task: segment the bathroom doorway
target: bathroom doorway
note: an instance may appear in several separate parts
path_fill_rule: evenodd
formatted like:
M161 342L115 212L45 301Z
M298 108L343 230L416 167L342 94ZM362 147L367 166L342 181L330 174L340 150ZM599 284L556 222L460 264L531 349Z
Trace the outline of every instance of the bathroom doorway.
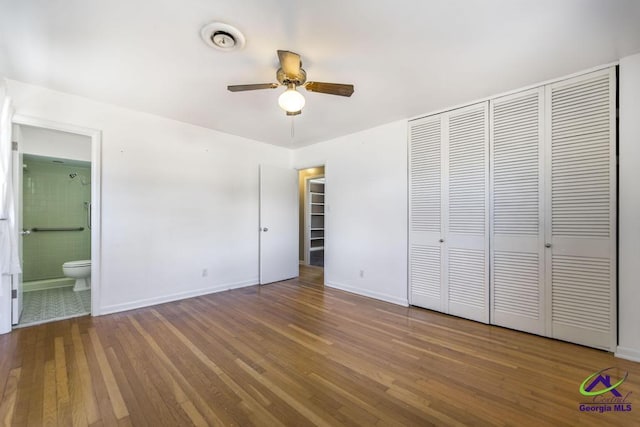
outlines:
M13 306L13 327L21 327L90 314L92 310L91 286L94 228L93 216L95 195L93 179L96 175L93 165L93 138L86 134L81 134L27 124L16 124L13 129L14 149L14 174L19 248L23 274L17 276L17 301Z
M324 268L325 252L325 166L318 166L299 170L299 181L300 221L299 240L300 264Z

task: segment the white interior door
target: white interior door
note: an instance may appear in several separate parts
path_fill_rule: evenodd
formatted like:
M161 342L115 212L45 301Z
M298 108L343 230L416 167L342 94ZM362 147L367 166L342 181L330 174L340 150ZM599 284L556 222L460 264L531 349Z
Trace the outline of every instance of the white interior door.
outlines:
M552 337L613 351L616 343L616 172L615 68L611 68L549 85L546 89L548 152L547 213L551 220L547 227L547 269L547 281L552 284L547 300L552 312L548 319Z
M491 270L491 305L492 323L502 326L533 333L545 335L545 315L544 210L544 87L534 89L490 101L491 155Z
M19 144L14 144L14 148L12 152L12 166L14 193L14 200L16 212L15 218L16 222L15 229L17 233L18 251L21 268L23 265L23 236L22 232L23 228L23 203L22 199L23 189L23 155L19 148ZM23 305L23 296L22 273L12 275L12 325L18 324L22 313ZM14 136L14 140L19 139L19 129L18 134Z
M444 186L447 201L445 207L445 232L444 243L446 251L444 261L446 268L446 286L448 309L449 314L487 323L489 322L489 156L488 103L484 102L448 113L444 131L448 141L445 154L445 171L446 181Z
M299 217L298 194L298 178L296 170L264 165L260 165L260 212L259 265L260 285L288 279L299 276L298 252L299 248Z
M444 300L442 254L443 250L442 199L443 195L442 188L442 115L437 115L410 122L409 129L409 171L409 290L410 304L447 313L447 307Z

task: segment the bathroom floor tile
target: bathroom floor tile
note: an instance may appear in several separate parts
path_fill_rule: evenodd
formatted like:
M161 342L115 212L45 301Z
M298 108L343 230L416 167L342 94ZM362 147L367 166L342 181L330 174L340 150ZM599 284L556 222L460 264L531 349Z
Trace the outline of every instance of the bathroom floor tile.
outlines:
M91 304L90 290L74 292L72 287L65 287L61 288L32 291L24 293L23 310L18 327L27 326L57 320L90 314Z

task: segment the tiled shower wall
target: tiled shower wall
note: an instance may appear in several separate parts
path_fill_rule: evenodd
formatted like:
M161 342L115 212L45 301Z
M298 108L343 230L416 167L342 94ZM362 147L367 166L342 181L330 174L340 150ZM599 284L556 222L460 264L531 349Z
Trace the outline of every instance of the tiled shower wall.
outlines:
M90 232L87 222L87 207L85 203L91 201L90 167L54 163L50 160L43 160L25 156L24 161L25 167L23 177L23 229L30 229L37 227L83 227L84 231L63 231L33 232L23 238L23 282L64 277L61 265L67 261L90 259ZM69 178L71 173L78 173L74 179Z

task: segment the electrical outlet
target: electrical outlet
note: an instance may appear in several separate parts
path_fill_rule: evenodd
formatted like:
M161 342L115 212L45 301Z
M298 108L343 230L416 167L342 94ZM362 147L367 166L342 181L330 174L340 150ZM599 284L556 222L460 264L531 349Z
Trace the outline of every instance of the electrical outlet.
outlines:
M207 270L206 268L202 270L202 277L207 277L208 275L208 268Z
M364 270L360 270L359 274L360 278L363 278L364 276Z

